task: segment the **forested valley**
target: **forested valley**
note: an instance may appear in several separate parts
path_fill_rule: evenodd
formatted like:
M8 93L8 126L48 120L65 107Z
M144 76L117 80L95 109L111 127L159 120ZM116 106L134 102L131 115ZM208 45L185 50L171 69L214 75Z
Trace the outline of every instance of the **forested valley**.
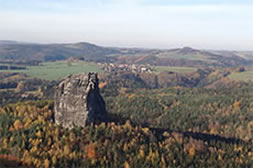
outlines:
M253 160L253 83L233 81L227 78L228 70L220 70L202 69L193 73L183 74L164 72L157 74L151 74L145 73L137 74L125 72L100 75L100 91L105 101L107 110L109 114L109 121L98 124L92 124L84 128L78 127L71 129L64 128L54 123L53 92L58 81L49 81L38 79L31 79L24 75L8 73L2 75L1 91L0 128L0 166L23 167L122 167L128 168L133 167L252 167ZM4 83L14 83L6 88Z

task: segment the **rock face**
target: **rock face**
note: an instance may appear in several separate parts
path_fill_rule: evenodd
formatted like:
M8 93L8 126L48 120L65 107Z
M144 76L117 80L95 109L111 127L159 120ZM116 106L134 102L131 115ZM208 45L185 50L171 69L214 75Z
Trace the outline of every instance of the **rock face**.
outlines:
M107 114L104 101L99 91L99 82L98 78L97 73L93 73L85 74L83 73L78 75L69 76L64 79L60 83L56 89L55 94L55 106L54 104L55 112L55 122L62 125L63 127L70 128L74 126L81 126L83 127L90 123L97 122L106 121Z

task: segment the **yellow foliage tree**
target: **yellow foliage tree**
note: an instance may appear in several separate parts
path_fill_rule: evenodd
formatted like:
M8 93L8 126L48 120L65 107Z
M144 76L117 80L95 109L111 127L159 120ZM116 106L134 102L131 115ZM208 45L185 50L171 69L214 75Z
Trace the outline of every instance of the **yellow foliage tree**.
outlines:
M2 147L3 149L7 149L8 147L8 139L6 138L5 137L2 141Z
M124 168L131 168L128 162L126 161L124 164Z
M235 101L233 104L233 108L236 109L240 109L240 102L239 101Z
M144 158L145 154L144 150L142 149L139 150L138 159Z
M41 137L43 136L42 132L39 130L36 134L36 136Z
M50 163L48 159L46 159L45 158L44 163L45 168L49 168L50 167Z
M72 132L71 131L69 136L70 142L75 142L76 138L75 134Z
M193 157L194 155L195 157L196 152L194 146L192 146L189 150L189 155Z
M13 125L15 126L13 127L17 130L22 129L23 128L23 124L20 120L16 120Z
M24 129L25 128L29 128L30 124L31 126L32 120L29 118L31 117L25 117Z
M70 151L70 147L67 145L65 145L64 148L63 152L65 156L69 155Z

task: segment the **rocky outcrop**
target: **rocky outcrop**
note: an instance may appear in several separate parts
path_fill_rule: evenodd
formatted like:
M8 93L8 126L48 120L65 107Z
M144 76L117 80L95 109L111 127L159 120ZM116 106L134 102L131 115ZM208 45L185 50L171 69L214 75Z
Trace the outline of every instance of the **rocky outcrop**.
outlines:
M85 74L83 73L78 75L69 76L63 79L57 87L55 93L55 106L54 104L55 112L55 122L67 128L71 128L74 126L80 126L84 127L88 124L95 122L95 123L105 121L107 114L104 101L99 91L99 82L97 73L91 73Z

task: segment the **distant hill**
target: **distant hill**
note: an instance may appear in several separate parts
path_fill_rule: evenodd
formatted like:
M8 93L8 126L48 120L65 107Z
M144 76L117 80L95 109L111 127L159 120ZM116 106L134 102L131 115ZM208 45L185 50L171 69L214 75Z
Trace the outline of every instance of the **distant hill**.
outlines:
M73 57L78 58L90 61L105 61L110 60L110 59L109 55L117 53L117 50L101 47L91 44L87 43L65 44L30 44L10 42L6 43L2 42L1 44L0 42L0 60L21 60L21 61L25 60L48 61L54 61L68 59L66 58Z
M229 57L234 56L238 56L244 58L248 60L253 60L253 51L209 51L223 56Z
M173 49L169 50L149 50L139 51L141 52L134 55L137 57L129 57L128 55L120 57L119 56L118 62L120 63L137 64L149 64L153 65L172 66L179 66L200 67L204 67L208 66L217 67L243 66L251 64L253 64L253 58L252 60L247 57L243 57L242 55L235 55L234 53L228 54L224 54L211 51L199 50L188 47L184 47L184 48Z
M28 61L38 61L42 62L47 61L53 61L64 60L70 58L70 57L86 61L123 63L136 64L149 64L154 65L177 66L184 66L201 67L209 66L218 67L241 66L253 64L253 52L221 51L217 51L199 50L188 47L167 50L155 49L122 48L104 47L84 42L79 43L65 44L43 44L27 43L12 41L0 41L0 62L7 61L11 62Z
M5 40L0 40L0 45L3 44L18 44L20 42L15 41Z

